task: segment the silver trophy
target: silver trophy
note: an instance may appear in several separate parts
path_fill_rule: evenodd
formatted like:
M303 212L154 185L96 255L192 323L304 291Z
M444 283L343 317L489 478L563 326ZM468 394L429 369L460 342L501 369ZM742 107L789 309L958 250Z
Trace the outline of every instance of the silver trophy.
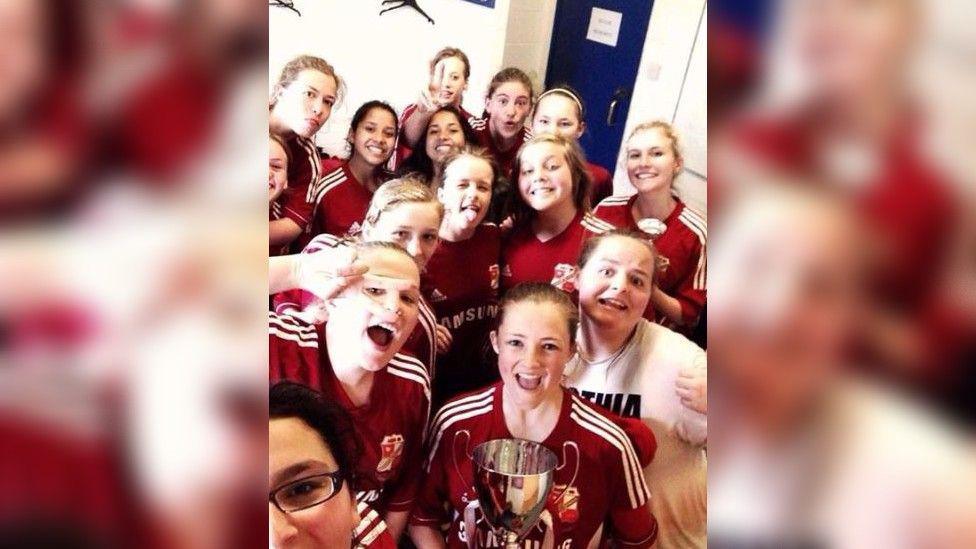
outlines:
M472 460L474 477L473 481L478 500L470 502L464 512L464 532L469 549L479 547L476 524L477 518L476 510L480 509L495 536L508 549L517 548L520 542L540 520L546 523L545 536L542 547L546 549L553 547L553 531L551 518L545 509L554 485L554 473L559 468L556 454L541 444L521 439L496 439L479 444L468 457ZM575 444L570 442L577 454L577 473L579 464L579 451ZM467 431L460 431L456 436L463 434L470 436ZM460 476L455 453L455 468Z

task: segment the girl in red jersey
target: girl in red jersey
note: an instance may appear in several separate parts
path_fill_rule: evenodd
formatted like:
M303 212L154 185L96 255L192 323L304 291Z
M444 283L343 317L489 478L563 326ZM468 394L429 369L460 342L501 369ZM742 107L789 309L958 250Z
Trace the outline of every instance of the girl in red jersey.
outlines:
M615 196L602 201L593 212L600 221L594 232L601 233L616 227L642 231L649 234L661 256L660 270L645 317L684 332L695 326L706 300L706 222L703 215L689 208L674 193L673 186L674 178L682 168L682 158L676 134L671 126L664 122L656 121L637 125L625 143L628 179L638 192L632 196Z
M503 243L503 266L501 276L501 289L510 288L521 282L547 282L571 294L575 292L576 261L588 230L593 231L595 221L589 213L589 178L581 151L575 141L551 134L543 134L532 139L521 148L516 163L518 182L509 192L509 208L513 217L513 227Z
M391 242L401 245L414 258L422 272L438 246L438 233L444 213L444 208L424 181L407 178L401 178L384 183L374 194L363 222L361 240ZM436 355L439 349L445 351L450 344L450 334L447 328L438 325L433 311L425 298L420 300L420 322L406 345L406 351L426 365L430 372L434 371ZM311 294L294 291L276 295L274 299L275 310L279 313L300 316L307 322L318 323L328 317L322 301ZM346 239L323 233L311 241L302 253L314 253L326 251L332 254L345 247Z
M492 194L500 175L491 157L483 149L468 147L447 155L434 180L438 197L444 206L445 216L439 231L440 244L427 266L423 279L424 294L430 300L440 326L449 330L451 345L449 351L438 358L433 397L435 407L453 396L497 380L497 370L486 361L488 338L497 310L501 234L496 225L484 221L489 209Z
M416 148L411 156L400 166L400 174L419 173L429 182L433 181L436 166L451 152L459 149L468 144L473 144L477 142L477 138L459 110L451 105L437 109L429 119L424 131L423 146Z
M473 124L478 119L462 107L463 93L467 88L470 71L470 63L465 53L458 48L446 47L437 52L430 62L429 71L430 79L426 88L422 90L420 99L415 103L408 106L403 112L400 119L401 131L399 135L394 169L398 168L402 162L411 155L419 142L424 139L431 118L440 108L450 106L458 111L461 119L469 124Z
M587 547L598 541L602 524L603 536L624 547L650 547L656 539L656 524L649 507L650 495L644 482L637 454L627 434L610 417L560 385L564 367L574 351L578 312L568 296L547 284L517 285L502 298L498 330L491 333L491 342L499 356L500 382L446 404L436 416L429 432L429 451L425 464L427 477L410 520L410 536L419 548L467 547L465 540L474 535L480 547L501 546L484 519L478 519L475 532L462 532L464 512L469 502L477 499L473 484L474 468L468 454L481 442L496 439L518 438L540 443L558 455L562 466L554 471L554 485L541 520L531 529L519 547L538 547L549 529L556 547ZM446 525L447 540L441 532Z
M353 548L391 549L397 547L385 523L366 503L358 503L350 484L358 457L354 442L355 436L350 418L335 402L302 385L282 381L270 387L268 440L269 460L269 510L272 542L276 548L305 547L323 549L338 547Z
M530 79L521 69L509 67L498 72L490 82L487 94L484 118L472 124L481 146L486 147L497 162L504 176L515 178L511 175L516 155L523 143L531 137L526 125L533 102L533 87Z
M585 131L585 113L582 101L578 93L568 86L559 86L548 90L541 94L535 104L531 117L533 134L552 133L578 141ZM591 203L595 204L613 194L612 173L603 167L587 161L586 165L591 179L592 186Z
M288 166L290 162L287 146L280 136L270 133L269 138L269 222L283 218L283 209L277 200L288 186L287 175ZM287 252L281 247L269 246L269 256L280 255Z
M316 292L326 303L330 320L317 326L295 317L269 312L269 377L271 381L292 380L324 393L324 397L340 405L353 418L355 436L364 453L354 466L351 484L360 502L369 503L384 519L394 539L402 532L416 489L423 437L429 412L429 379L425 368L418 360L399 353L416 324L420 299L419 270L414 260L400 246L385 242L367 242L343 247L342 253L294 255L270 258L270 292L303 289Z
M365 103L357 109L352 119L347 139L351 147L349 160L324 161L321 179L313 183L309 193L314 207L310 229L298 241L303 248L315 235L326 233L338 236L355 235L361 230L361 224L373 193L389 176L384 167L392 153L397 130L396 113L387 103L374 100Z
M295 58L285 65L274 88L270 103L270 131L283 137L292 160L288 169L289 190L279 198L284 217L270 223L270 246L288 245L308 228L312 220L314 205L311 194L311 185L320 179L320 156L316 148L313 137L328 119L339 96L341 81L330 64L321 58L304 55Z

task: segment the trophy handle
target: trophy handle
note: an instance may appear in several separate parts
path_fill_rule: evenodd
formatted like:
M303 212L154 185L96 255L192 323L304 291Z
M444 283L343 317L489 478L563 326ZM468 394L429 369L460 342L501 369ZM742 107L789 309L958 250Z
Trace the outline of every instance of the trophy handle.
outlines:
M454 467L459 479L464 486L465 480L460 470L457 460L457 454L456 450L457 442L461 435L465 435L466 438L463 450L464 455L469 461L473 461L473 455L469 452L469 448L471 437L469 430L459 430L455 435L452 444L451 454Z
M477 538L476 515L476 510L481 507L477 499L468 503L463 513L463 522L462 527L464 531L467 542L468 549L477 549Z
M564 442L562 447L563 459L563 463L555 469L559 471L568 465L567 447L571 447L574 449L576 456L576 463L574 472L571 480L557 497L553 501L553 503L557 503L562 499L569 487L574 485L578 474L581 460L581 454L577 443L570 441Z

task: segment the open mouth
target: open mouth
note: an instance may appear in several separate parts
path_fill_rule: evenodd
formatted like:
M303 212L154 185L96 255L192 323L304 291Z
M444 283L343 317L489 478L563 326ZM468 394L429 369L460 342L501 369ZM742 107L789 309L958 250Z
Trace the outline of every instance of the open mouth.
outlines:
M451 150L452 145L449 143L442 143L444 144L440 144L435 147L435 151L439 153L446 153Z
M642 180L651 179L657 176L655 174L648 172L641 172L636 175L637 180Z
M374 154L381 155L385 154L386 150L383 148L378 146L372 145L367 145L366 149Z
M394 339L395 331L393 327L387 323L381 323L367 328L367 335L376 346L384 349L388 347Z
M515 375L516 382L521 389L531 391L538 389L541 385L542 377L541 375L533 375L520 373Z
M603 306L609 308L620 311L625 311L629 308L625 303L615 298L598 298L598 303Z
M541 187L530 190L530 196L535 196L542 197L551 195L555 189L550 187Z

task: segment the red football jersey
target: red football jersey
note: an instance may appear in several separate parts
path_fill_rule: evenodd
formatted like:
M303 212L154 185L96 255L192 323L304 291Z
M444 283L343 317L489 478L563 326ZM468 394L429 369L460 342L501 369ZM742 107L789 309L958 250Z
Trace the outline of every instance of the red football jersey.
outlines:
M416 103L408 105L401 114L399 122L400 131L397 136L394 148L395 152L391 157L388 165L389 171L396 171L402 163L412 154L413 148L407 141L403 131L403 128L407 120L412 117L418 108ZM463 107L458 107L462 116L472 129L476 128L478 124L482 123L479 118L466 111Z
M436 355L436 341L435 337L436 316L427 299L423 295L419 305L418 323L401 350L401 353L417 358L427 367L430 376L433 377ZM272 296L273 310L280 315L301 316L302 311L314 300L314 296L308 292L296 289L278 293ZM319 234L303 248L302 253L313 253L342 245L340 239L331 234Z
M437 358L437 374L434 378L433 397L435 406L460 393L481 387L498 379L497 369L490 363L485 364L489 344L488 335L497 312L501 237L499 228L493 224L482 224L470 239L460 242L442 241L427 265L424 277L424 293L434 310L438 323L451 331L452 339L450 350Z
M576 296L576 285L577 263L583 243L589 234L597 232L597 221L591 214L579 212L574 220L563 232L543 243L534 233L529 223L524 223L513 230L504 241L501 281L502 291L506 290L522 282L548 282L560 289Z
M639 460L627 434L607 414L565 389L562 407L556 427L542 444L558 456L560 467L554 473L554 486L545 508L551 518L555 546L587 547L601 525L605 525L603 534L627 546L650 547L656 539L657 526L649 507L650 494L645 484ZM463 528L465 507L477 498L473 482L473 462L466 456L480 443L495 439L513 438L506 424L503 409L503 388L500 382L487 388L449 402L436 416L429 434L429 448L425 463L427 478L420 492L411 519L412 524L441 528L447 526L448 547L461 549L467 546ZM500 547L480 513L476 524L479 547ZM520 546L528 548L538 547L544 538L543 521L539 521Z
M695 325L706 300L706 246L707 234L705 217L689 208L675 196L677 205L664 221L666 231L653 241L660 255L662 264L656 276L656 282L663 292L677 299L680 303L686 324ZM603 201L595 208L593 215L615 227L639 231L631 210L638 196L614 196ZM650 304L644 315L648 320L669 324L663 316L657 316ZM592 231L599 234L607 230ZM597 229L604 229L599 224Z
M297 136L291 136L285 140L290 160L287 171L288 181L288 187L279 198L284 216L295 222L304 232L308 230L314 214L314 205L311 199L312 184L319 180L321 171L321 159L313 140ZM301 246L296 245L291 248L296 253L301 250Z
M590 203L593 205L599 204L603 199L610 197L613 193L613 188L612 175L608 170L601 166L587 161L587 170L591 179L591 198Z
M283 218L283 208L280 202L276 201L269 203L269 222L272 221ZM269 246L269 256L273 256L286 255L288 252L288 246Z
M361 231L361 224L366 214L373 193L355 178L348 166L348 161L324 161L324 175L313 184L309 194L312 198L313 214L309 229L297 240L303 249L314 236L325 233L342 236L355 236Z
M523 127L520 131L520 138L511 149L504 151L499 150L492 137L487 117L481 119L477 119L477 123L472 125L475 135L477 136L479 145L486 148L491 156L495 159L500 169L503 176L507 179L512 180L512 173L514 166L516 156L522 144L533 138L531 132L528 127Z
M352 547L358 549L395 549L396 545L384 520L377 511L364 502L357 502L357 510L361 518L360 522L353 531Z
M315 326L294 317L269 312L269 378L271 383L288 380L304 384L322 393L339 404L350 414L363 452L357 464L353 484L358 500L366 502L380 512L409 510L413 504L421 462L423 439L429 414L430 384L426 368L414 358L398 353L384 369L375 373L370 395L370 403L364 406L356 406L351 402L334 373L329 359L325 334L327 323Z

